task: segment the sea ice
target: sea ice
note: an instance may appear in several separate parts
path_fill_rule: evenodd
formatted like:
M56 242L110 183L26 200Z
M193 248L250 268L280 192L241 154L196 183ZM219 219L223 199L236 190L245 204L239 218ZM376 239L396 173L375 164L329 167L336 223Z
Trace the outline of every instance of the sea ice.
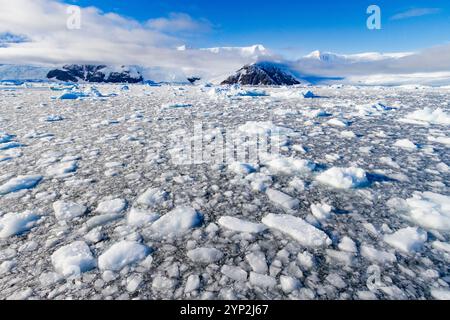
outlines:
M270 214L263 218L262 222L270 228L272 228L288 235L297 241L302 245L309 247L321 247L331 245L332 241L324 232L311 225L302 219L291 215L280 215Z
M74 276L79 275L84 272L88 271L96 266L96 262L87 244L81 241L77 241L65 246L60 248L52 254L51 259L53 265L56 271L62 275L66 277Z
M39 215L31 211L27 211L20 213L8 213L0 217L0 238L7 238L15 235L19 235L29 230L35 226L40 217Z
M263 224L250 222L244 220L229 216L223 216L218 220L218 224L227 229L238 232L253 233L260 233L266 230L268 228Z
M414 228L410 227L408 228L401 229L394 233L389 235L384 235L384 241L393 247L403 252L408 253L416 251L419 251L427 240L427 233L419 228Z
M194 262L197 263L206 264L210 264L214 263L218 261L223 258L223 253L217 249L213 248L197 248L187 252L187 256Z
M335 188L344 189L348 189L362 187L367 185L368 183L366 172L362 169L354 167L346 168L332 167L334 168L329 169L317 176L316 180L323 184L327 184Z
M426 229L434 229L442 231L450 231L450 197L432 192L415 192L412 197L406 200L395 198L388 201L388 206L397 211L403 216L409 220Z
M55 216L57 220L71 220L77 217L81 216L86 212L87 208L85 206L72 202L58 201L53 204L53 207L55 215Z
M194 209L189 207L178 207L163 216L151 225L150 229L154 232L154 235L159 237L174 236L179 236L185 233L189 230L198 226L202 223L203 218L201 214Z
M150 253L150 249L144 245L131 241L121 241L113 245L102 254L98 257L98 265L101 270L119 271L124 267L142 260Z
M273 203L287 211L297 210L299 207L300 203L298 199L295 199L288 195L284 193L274 189L267 189L266 193L270 201L274 202Z
M26 176L18 176L9 180L9 181L1 185L0 186L0 196L3 195L10 193L15 192L26 189L31 189L38 185L40 181L41 181L43 177L39 175L28 175Z

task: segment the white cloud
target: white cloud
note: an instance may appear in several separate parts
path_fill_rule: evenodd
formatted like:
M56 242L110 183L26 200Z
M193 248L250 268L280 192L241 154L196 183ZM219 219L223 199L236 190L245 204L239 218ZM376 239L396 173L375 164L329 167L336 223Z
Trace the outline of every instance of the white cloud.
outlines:
M170 13L168 18L164 17L148 20L147 25L152 29L153 29L165 32L172 33L180 32L184 33L199 32L208 32L212 30L212 24L208 20L204 19L199 20L195 20L187 14L183 13Z
M422 16L436 14L438 13L442 10L438 8L415 8L397 14L391 17L391 20L400 20L414 17L418 17Z

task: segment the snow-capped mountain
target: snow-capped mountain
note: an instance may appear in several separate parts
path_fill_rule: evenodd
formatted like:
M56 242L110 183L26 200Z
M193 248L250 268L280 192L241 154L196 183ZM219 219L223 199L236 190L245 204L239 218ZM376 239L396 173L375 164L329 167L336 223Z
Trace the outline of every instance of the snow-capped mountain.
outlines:
M268 62L261 62L254 64L245 66L239 70L233 75L224 80L221 84L229 84L252 85L290 85L301 84L284 66Z
M122 66L117 68L113 68L103 65L75 65L66 65L59 69L55 69L48 72L47 77L49 79L55 79L61 81L77 82L82 81L100 83L141 83L144 79L137 67Z

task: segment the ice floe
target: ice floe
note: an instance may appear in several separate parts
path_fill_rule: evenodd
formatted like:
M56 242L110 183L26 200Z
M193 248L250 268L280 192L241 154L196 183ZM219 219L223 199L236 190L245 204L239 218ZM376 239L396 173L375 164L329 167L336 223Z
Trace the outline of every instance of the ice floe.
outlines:
M333 167L323 172L316 177L317 181L323 184L329 185L335 188L344 189L348 189L362 187L366 186L368 183L368 181L366 173L363 169L354 167L347 168Z
M428 237L426 232L418 228L407 227L407 228L401 229L394 233L390 234L384 236L384 241L393 247L405 253L409 253L421 250Z
M202 223L203 219L202 215L194 209L190 207L178 207L163 216L151 225L150 229L152 230L154 236L163 237L179 236L182 235L191 229L197 227Z
M3 195L10 193L15 192L26 189L31 189L37 186L43 178L41 175L29 175L25 176L18 176L14 178L11 179L5 183L1 185L0 186L0 196Z
M262 222L270 228L281 232L286 234L291 237L297 241L301 244L308 247L321 247L331 245L332 241L327 235L327 234L308 223L302 219L291 215L283 215L269 214L263 218Z
M89 247L84 241L78 241L62 247L57 250L52 254L51 259L53 265L56 271L65 277L76 276L82 273L90 270L96 266L96 261Z
M0 238L7 238L15 235L19 235L33 228L41 217L41 216L31 211L26 211L21 213L8 213L0 217Z
M227 229L238 232L253 233L260 233L266 230L268 228L263 224L250 222L237 218L229 216L223 216L218 220L218 224Z
M122 241L112 245L112 246L99 256L98 261L98 267L102 270L120 271L124 267L131 264L138 262L142 260L150 253L150 249L146 246L142 244L136 242L130 241Z
M433 229L445 231L450 231L450 197L432 192L415 192L411 198L404 200L405 199L395 198L389 200L388 205L404 217L409 220L426 229Z

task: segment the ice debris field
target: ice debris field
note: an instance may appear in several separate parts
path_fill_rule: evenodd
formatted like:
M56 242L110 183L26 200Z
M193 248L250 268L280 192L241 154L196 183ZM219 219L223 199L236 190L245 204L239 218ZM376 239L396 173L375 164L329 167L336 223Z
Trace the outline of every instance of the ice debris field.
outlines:
M362 87L346 86L254 88L201 86L89 85L25 84L21 86L0 87L0 299L450 299L450 195L449 190L450 88L410 87ZM199 121L202 126L202 137L191 134L192 145L200 139L207 148L217 142L224 130L245 147L245 134L270 135L281 147L278 153L264 153L255 161L237 161L222 163L199 162L187 164L178 158L188 131Z

